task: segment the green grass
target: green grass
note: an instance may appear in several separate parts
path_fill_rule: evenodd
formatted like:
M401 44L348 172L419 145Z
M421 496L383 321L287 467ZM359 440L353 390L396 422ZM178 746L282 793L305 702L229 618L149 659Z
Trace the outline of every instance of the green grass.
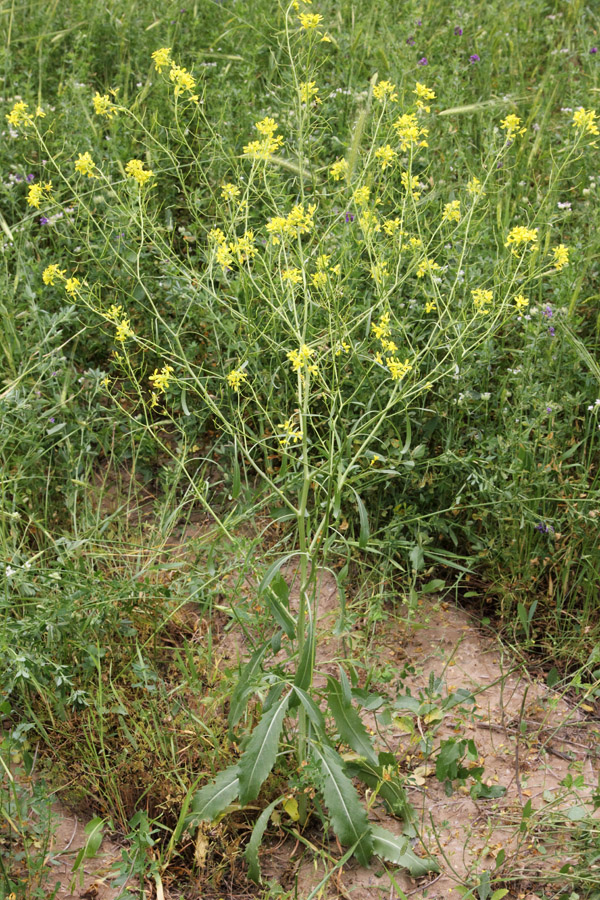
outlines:
M365 643L392 602L410 620L421 592L446 586L483 609L515 651L595 698L598 680L599 464L598 152L594 133L572 127L575 109L595 110L600 94L600 15L581 2L473 3L324 2L300 9L324 16L317 32L301 30L294 8L271 1L168 3L46 3L10 0L0 7L1 172L0 189L0 264L2 629L0 637L3 733L30 753L37 741L57 774L78 770L71 798L139 842L136 872L150 865L146 829L156 828L161 864L149 873L157 885L177 854L192 868L193 848L181 813L197 788L238 758L226 718L239 667L219 655L223 628L231 622L252 650L273 629L272 566L293 554L300 560L300 609L284 644L294 667L305 657L316 566L334 572L341 598L361 587ZM415 81L436 92L418 121L429 146L401 145L394 120L416 109ZM234 825L223 824L215 859L217 876L245 877L232 847L243 846ZM156 70L150 55L162 46L194 76L196 101ZM264 118L274 118L284 142L266 162L243 153ZM242 751L273 679L289 676L275 666L255 681L260 700L243 714ZM298 729L283 736L283 759L306 756L310 730L301 712ZM305 226L273 241L265 225L301 204ZM15 131L4 117L20 99L46 115ZM515 225L538 229L535 247L510 253L506 238ZM267 783L264 807L286 782L303 791L290 763ZM508 144L501 122L516 113L525 131ZM132 158L155 175L141 187L126 172ZM52 183L38 209L26 203L31 184ZM111 118L94 113L96 91L117 107ZM342 603L337 629L347 634L358 617ZM389 79L399 100L380 103L376 85ZM474 307L472 290L492 291L487 314ZM321 102L303 103L301 83L314 81ZM90 179L73 168L83 152L95 162ZM569 265L556 270L552 248L565 244ZM375 151L390 144L394 163L383 170ZM460 221L444 220L444 207L460 200ZM3 872L6 896L26 884ZM306 344L312 353L295 367L289 355ZM336 181L329 172L336 160L346 160L346 174ZM466 190L475 175L484 189L480 196ZM514 298L521 293L530 300L519 316ZM234 184L240 195L224 197L222 184ZM397 381L393 360L410 365ZM58 277L42 279L47 266L59 266ZM239 391L226 378L240 371Z

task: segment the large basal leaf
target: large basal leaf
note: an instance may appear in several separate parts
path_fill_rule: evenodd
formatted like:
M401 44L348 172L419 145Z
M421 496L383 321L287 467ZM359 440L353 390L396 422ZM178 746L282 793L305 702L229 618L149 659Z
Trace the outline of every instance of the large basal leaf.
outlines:
M276 759L279 743L279 738L287 708L289 703L291 691L288 691L264 713L259 723L256 727L238 764L240 787L240 802L244 805L254 800L258 795L261 786L271 771Z
M248 877L256 883L261 883L261 873L258 852L264 832L273 811L283 798L279 797L265 808L255 823L250 840L244 852L244 855L248 864Z
M192 809L191 820L196 822L206 820L212 821L231 803L237 798L239 791L239 778L238 765L227 768L218 774L214 781L207 785L197 792L192 803Z
M328 696L329 708L335 720L341 740L348 745L358 754L368 760L375 766L378 762L378 758L365 727L356 711L349 703L344 700L342 685L334 678L328 676Z
M409 845L407 839L401 836L397 837L387 830L377 825L372 825L373 849L378 856L407 869L412 877L418 877L431 872L439 872L439 866L433 858L422 858L417 856Z
M304 708L320 740L326 739L325 726L325 720L321 711L317 705L307 693L297 686L294 686L294 692Z
M324 776L323 797L328 810L334 830L341 842L347 846L356 845L354 853L358 861L363 865L368 865L373 852L373 845L371 835L371 827L364 808L352 783L343 770L343 763L338 754L331 747L313 744L313 750Z

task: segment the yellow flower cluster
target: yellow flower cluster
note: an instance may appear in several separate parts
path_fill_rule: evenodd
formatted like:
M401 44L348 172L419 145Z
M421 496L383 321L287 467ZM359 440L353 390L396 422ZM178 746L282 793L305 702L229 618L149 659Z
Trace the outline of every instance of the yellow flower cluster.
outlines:
M493 294L492 290L476 289L471 291L475 308L480 312L484 314L490 311L490 305L493 299Z
M374 156L380 161L381 168L383 172L388 167L392 165L396 157L396 152L389 143L377 149Z
M509 231L505 246L513 248L512 251L516 256L515 248L524 245L531 244L531 250L537 249L538 229L530 229L524 226L515 226Z
M15 103L10 113L5 116L10 125L14 127L27 127L33 123L33 118L32 114L28 112L28 104L22 101L20 101Z
M42 278L45 285L54 285L56 278L62 279L66 271L67 270L61 270L57 264L51 264L45 268L42 274Z
M383 80L375 85L373 88L373 94L375 98L381 102L388 100L391 102L398 102L398 97L397 90L395 85L389 81Z
M517 136L523 135L527 129L521 126L521 119L516 114L512 114L507 115L501 123L501 128L506 131L506 139L511 142Z
M588 133L594 135L599 135L600 131L596 123L596 112L593 110L586 110L582 107L574 111L574 113L572 125L583 133Z
M408 150L412 147L427 147L428 143L425 139L428 134L428 129L421 127L415 113L408 113L401 116L394 122L393 126L400 141L400 149L404 151Z
M75 169L79 174L86 175L89 177L97 177L94 172L95 166L90 153L88 152L83 154L79 153L78 158L74 165Z
M374 281L378 284L384 282L387 277L389 277L389 272L387 266L387 262L383 261L384 262L377 262L371 266L371 276Z
M308 363L315 352L306 344L302 344L298 350L292 350L287 353L287 359L291 362L294 372L300 372L306 367L308 372L316 375L317 369L316 365Z
M442 221L455 222L459 222L461 217L460 208L460 200L456 200L445 204L442 216Z
M430 300L426 302L425 311L427 313L433 312L437 309L437 305L435 301Z
M217 247L216 252L216 259L223 269L231 268L236 261L240 266L249 261L256 255L255 238L253 230L246 231L243 236L234 241L228 241L225 235L221 229L215 228L209 232L209 239L215 243Z
M285 422L278 425L278 428L283 432L283 436L279 440L280 445L284 446L292 442L297 443L301 441L303 437L302 431L296 428L291 418Z
M151 57L154 62L156 70L160 73L162 72L163 68L172 65L172 60L170 55L171 49L170 47L164 47L154 51L151 55Z
M163 393L168 389L172 375L174 370L172 366L168 365L164 365L161 370L155 369L153 374L149 376L149 380L155 391Z
M308 104L312 101L318 104L322 103L321 99L318 95L318 89L314 80L309 82L302 82L300 85L300 94L301 102Z
M240 195L240 189L235 185L231 183L225 183L221 185L221 195L222 199L229 201L233 201L237 199Z
M563 243L551 249L554 256L554 267L559 271L567 265L569 261L569 250Z
M51 195L52 187L52 182L46 182L44 183L30 184L28 191L28 195L26 199L27 204L31 206L39 209L41 201L49 199Z
M283 281L287 281L292 285L302 283L302 273L300 269L296 267L292 267L284 269L281 273L281 277Z
M515 306L518 312L521 312L528 307L530 302L528 298L527 298L522 294L518 294L514 299Z
M275 134L278 128L277 124L270 116L264 119L255 123L255 127L262 136L261 140L255 140L244 146L243 151L246 155L259 159L269 159L274 153L280 149L283 143L283 136Z
M65 290L69 296L73 297L76 295L77 291L81 284L80 280L75 277L68 277L65 282Z
M239 392L243 382L247 380L248 374L241 368L234 369L226 376L228 384L235 392Z
M116 328L115 337L116 342L123 343L129 338L134 336L134 332L131 328L129 319L125 314L121 305L112 304L106 314L108 319L115 324Z
M475 196L479 196L483 194L483 187L479 178L474 175L467 184L467 191L470 195Z
M380 318L379 323L372 323L371 328L372 332L378 340L383 342L391 333L389 324L390 320L390 314L386 312Z
M303 29L310 31L315 30L319 25L323 19L323 16L319 14L300 13L298 17L299 20Z
M185 91L190 95L189 99L197 103L198 101L198 95L194 93L196 86L195 80L185 67L172 63L169 74L169 79L174 85L174 94L176 98Z
M423 278L427 272L431 274L435 271L441 269L441 267L435 260L425 257L419 262L416 274L418 278Z
M335 181L339 181L342 177L346 177L349 167L346 158L337 160L330 168L330 173L332 177Z
M376 214L372 209L364 209L358 217L358 222L366 237L379 232L382 230Z
M111 119L117 114L118 110L116 106L112 102L107 94L100 95L97 91L93 99L94 110L97 115L104 116Z
M387 366L394 381L402 380L413 368L408 359L401 363L396 357L392 357L387 360Z
M294 238L300 235L308 233L314 230L315 225L314 220L314 216L317 206L316 204L309 204L306 210L302 204L295 205L287 217L281 216L272 217L266 224L266 229L268 233L272 244L277 246L285 238Z
M356 205L361 206L365 205L368 203L370 195L370 188L366 185L362 185L354 191L353 196L353 200Z
M133 178L141 188L154 176L154 171L144 169L144 165L143 161L136 159L132 159L125 165L125 172L127 176Z
M401 182L403 186L407 191L411 191L414 198L417 199L420 197L420 189L419 191L420 184L418 176L412 176L407 172L402 172L401 177Z
M413 93L417 95L416 105L418 109L428 113L430 112L430 106L428 105L429 101L435 99L436 96L434 91L430 89L425 85L419 82L416 82L416 87Z

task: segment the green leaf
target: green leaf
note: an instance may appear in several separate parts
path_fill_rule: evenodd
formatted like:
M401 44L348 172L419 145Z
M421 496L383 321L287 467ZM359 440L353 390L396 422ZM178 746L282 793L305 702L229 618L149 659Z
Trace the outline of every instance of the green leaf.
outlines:
M281 581L285 586L287 593L287 586L279 572L265 594L265 599L275 620L285 633L289 639L293 639L296 632L296 621L289 611L287 604L287 600L283 600L282 591L276 588L276 582Z
M314 663L315 637L313 624L310 622L307 632L303 649L294 680L294 685L304 690L308 689L311 683Z
M345 770L351 777L357 777L373 790L378 790L378 794L384 801L387 808L392 814L409 822L413 817L412 809L409 803L401 780L395 775L389 776L388 768L388 778L384 780L383 775L384 766L389 764L381 760L384 754L380 754L380 765L374 766L367 761L352 762L346 765ZM395 758L392 764L396 765Z
M240 802L244 805L256 799L263 783L271 771L275 762L279 745L279 738L290 697L292 691L288 691L264 714L254 731L243 754L238 763L240 787Z
M283 565L293 557L297 555L296 552L291 552L277 560L270 565L262 579L258 589L259 595L263 595L266 588L270 585L272 581L279 572Z
M298 686L294 686L294 690L306 712L315 730L321 738L325 736L325 720L320 709L308 694Z
M265 808L255 823L250 840L244 852L244 856L248 864L248 877L256 883L261 883L261 873L258 852L262 839L269 820L274 809L281 801L284 797L279 797Z
M376 825L372 825L373 843L374 852L381 857L407 869L412 877L419 877L430 872L439 872L439 865L432 857L422 858L417 856L407 842L405 838L397 837L385 829Z
M502 888L493 892L491 896L490 900L502 900L509 892L507 888Z
M324 777L323 797L329 812L334 830L341 842L347 846L356 845L354 854L361 865L368 865L373 852L371 829L365 810L361 804L357 793L349 778L344 773L339 755L331 747L313 744L313 750L317 758Z
M246 699L252 692L254 688L253 682L257 672L261 671L261 664L270 642L266 642L263 646L256 650L249 661L243 668L231 698L229 714L229 731L230 739L233 735L233 730L239 721L243 713L246 706Z
M239 776L238 765L227 768L218 774L214 781L205 786L195 795L192 805L191 821L196 822L205 820L212 821L231 803L237 798L239 791Z
M328 698L329 708L335 720L341 740L348 745L358 754L368 760L375 766L378 762L378 758L365 727L356 711L349 703L345 702L343 686L335 679L328 675Z

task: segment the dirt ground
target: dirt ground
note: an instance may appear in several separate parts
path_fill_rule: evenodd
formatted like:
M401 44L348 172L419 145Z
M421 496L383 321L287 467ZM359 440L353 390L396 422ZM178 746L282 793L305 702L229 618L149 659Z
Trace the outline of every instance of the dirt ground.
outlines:
M574 859L568 835L581 809L592 812L591 798L599 780L600 724L589 707L551 689L508 654L494 634L486 634L465 610L433 598L424 598L409 622L392 616L380 625L365 662L404 670L402 690L416 697L428 687L431 675L442 680L436 689L441 697L462 688L475 694L475 704L466 713L462 706L445 713L437 724L435 743L447 738L473 739L484 769L483 782L505 788L505 795L490 800L473 799L466 785L447 796L429 760L419 757L400 713L384 731L370 712L362 720L373 733L377 749L393 751L407 775L407 793L416 813L418 837L411 840L417 855L432 855L439 861L441 873L416 880L390 866L396 888L378 859L367 870L352 862L342 867L314 894L327 872L317 857L309 859L289 837L264 849L262 856L263 878L295 892L298 899L339 897L369 900L398 897L397 887L411 897L458 898L457 885L473 882L488 870L496 888L505 872L511 897L536 900L529 887ZM83 883L70 885L72 860L85 839L83 823L66 810L57 806L58 825L48 863L62 885L58 893L59 900L113 900L119 893L108 886L110 866L121 855L118 847L105 839L97 858L86 862ZM336 662L342 654L341 641L330 634L338 612L336 579L325 571L319 578L317 685L323 684L326 674L337 672ZM232 630L224 636L219 652L226 661L245 654L243 639ZM390 816L376 799L369 812L373 821L400 835L404 824ZM293 571L284 572L291 587L291 607L297 602ZM570 775L579 782L567 788L563 782ZM523 807L531 809L528 819L523 820ZM428 726L417 719L419 730Z

